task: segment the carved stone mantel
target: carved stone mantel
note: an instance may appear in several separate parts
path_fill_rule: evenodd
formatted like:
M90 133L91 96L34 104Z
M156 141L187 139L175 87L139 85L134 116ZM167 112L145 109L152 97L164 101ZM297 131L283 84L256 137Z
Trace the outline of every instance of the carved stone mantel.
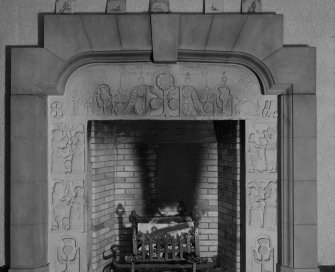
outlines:
M247 245L247 259L257 263L256 270L274 268L278 259L279 267L313 269L317 268L316 255L316 203L311 205L312 212L307 215L303 213L301 198L295 198L298 188L303 188L308 180L310 196L316 192L316 158L311 156L316 149L315 74L315 48L303 46L283 46L283 16L273 14L256 14L252 15L232 14L197 15L193 14L163 14L93 15L44 15L44 47L13 48L11 54L11 229L11 269L29 271L48 269L48 248L57 264L52 264L51 270L78 269L86 247L80 243L86 238L85 215L80 218L82 206L69 206L66 213L59 213L57 206L58 196L67 193L82 203L81 196L86 191L82 162L77 163L86 152L81 147L85 145L85 126L76 121L76 115L80 110L81 122L91 118L104 120L123 117L142 119L148 118L205 119L251 119L246 128L248 140L245 148L250 148L246 189L250 188L250 200L246 210L261 217L250 217L250 228L268 229L267 233L257 233L253 242ZM126 87L100 75L99 83L86 89L88 96L78 97L71 86L75 74L93 67L119 67L112 74L122 66L127 67L134 63L146 67L164 67L163 72L135 78L136 84ZM245 117L238 108L237 84L232 79L234 66L252 75L252 82L257 82L257 92L250 100L258 106L256 112L251 111L252 103L247 104ZM183 73L176 68L195 63L200 67L223 67L228 75L226 81L222 73L209 83L215 85L206 87L206 76L191 89L194 76ZM252 148L261 148L272 159L262 165L252 154ZM274 217L273 192L279 190L280 213ZM276 143L272 143L268 138L279 120ZM269 262L264 264L260 261L263 257L259 250L262 246L267 249ZM125 89L126 99L117 101L118 90L117 85ZM259 201L263 203L264 209L255 208L252 193L256 193ZM72 224L69 220L72 212L83 221ZM71 257L65 256L62 250L67 246L72 247ZM272 154L274 145L279 147L279 160ZM280 234L278 242L271 241L271 235L276 236L276 227ZM305 126L303 115L309 117L310 127ZM66 143L66 153L59 152L59 148ZM277 243L281 251L271 255ZM51 246L47 244L49 226ZM191 96L182 96L184 89ZM158 79L162 79L168 85L160 84ZM162 94L152 96L152 90ZM118 116L118 102L122 111ZM47 164L48 150L51 157ZM48 223L48 215L54 221ZM166 37L173 42L165 43ZM249 117L256 113L258 118ZM257 140L252 136L258 133ZM64 260L71 258L72 263ZM29 190L24 189L28 183ZM159 116L153 117L154 112Z

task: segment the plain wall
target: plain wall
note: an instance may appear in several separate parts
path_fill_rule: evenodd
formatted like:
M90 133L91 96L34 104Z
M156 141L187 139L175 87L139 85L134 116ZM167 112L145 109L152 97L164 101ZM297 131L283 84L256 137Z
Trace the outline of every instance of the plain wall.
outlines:
M284 14L284 44L307 44L317 47L317 93L318 137L318 241L318 259L320 265L328 265L335 264L335 141L335 39L335 0L301 0L297 1L287 0L263 0L263 11ZM53 12L55 0L0 0L0 126L0 262L0 266L4 265L4 195L5 173L4 168L5 162L4 149L4 120L5 104L4 100L5 88L5 46L30 45L38 45L38 13ZM77 0L76 8L77 12L105 12L106 0ZM127 7L129 11L138 11L148 6L148 0L128 0ZM240 6L240 0L225 0L225 12L239 12ZM192 9L202 1L188 1L188 5L181 4L180 8Z

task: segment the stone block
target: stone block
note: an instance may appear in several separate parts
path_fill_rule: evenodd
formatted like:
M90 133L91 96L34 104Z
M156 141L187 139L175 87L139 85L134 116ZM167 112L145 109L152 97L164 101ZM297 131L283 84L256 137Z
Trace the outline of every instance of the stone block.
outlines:
M294 181L313 181L317 179L317 156L316 158L317 152L317 143L316 138L293 138L293 143L294 165L293 163L294 171Z
M117 24L117 20L115 15L105 15L101 16L95 15L82 15L82 20L86 30L87 34L92 46L93 51L106 51L121 50L121 43L118 29Z
M57 15L46 15L44 18L44 47L46 48L62 59L66 60L75 55L84 52L91 51L90 41L89 41L83 25L82 20L80 15L69 15L65 16Z
M121 41L122 50L152 50L151 29L150 15L134 15L130 16L124 15L117 15L117 19Z
M283 15L268 14L256 15L258 14L253 14L248 16L246 21L239 35L235 45L232 51L244 52L252 55L256 57L261 60L267 57L277 50L283 46Z
M55 13L59 14L74 13L76 12L75 7L75 0L56 0L55 7Z
M261 13L262 11L262 0L242 0L241 3L241 12L244 13Z
M225 11L224 8L225 1L223 0L205 0L205 13L220 13Z
M29 94L52 95L59 94L56 88L57 77L62 68L64 62L47 50L40 48L13 48L11 52L11 94Z
M248 16L237 14L232 14L228 16L219 15L214 15L210 31L208 35L208 39L206 47L206 50L227 51L231 51L240 32Z
M267 66L271 73L274 78L276 84L293 84L293 94L305 93L309 93L314 94L316 91L316 48L312 47L304 46L284 46L273 54L269 56L263 60L264 64Z
M35 180L42 180L47 178L45 174L47 166L46 165L46 145L45 141L30 139L17 139L11 141L11 178L12 182L28 181Z
M46 123L47 115L46 117L47 98L40 96L24 96L19 95L11 97L11 139L20 138L24 138L29 139L46 137L46 132L47 130Z
M106 12L107 14L112 13L122 13L126 12L126 0L107 0L106 8Z
M47 241L48 241L46 232L47 228L47 224L35 224L33 225L12 225L11 230L10 253L11 267L20 267L22 270L27 269L27 270L36 267L43 267L47 265Z
M203 16L195 15L182 15L181 17L180 32L180 36L179 49L184 50L204 50L208 39L208 35L212 23L213 17L212 15L201 15Z
M153 56L154 62L177 62L178 53L179 29L179 20L180 16L176 14L174 15L156 14L151 15L152 36L153 52Z
M203 0L170 0L170 12L187 12L202 13L203 11Z
M294 268L298 269L299 268L303 269L312 268L317 268L318 264L317 263L317 225L295 225L294 228Z
M294 224L317 224L317 188L316 181L295 181L294 186Z
M293 116L293 137L317 137L317 123L316 100L316 95L293 95L293 109L294 107Z

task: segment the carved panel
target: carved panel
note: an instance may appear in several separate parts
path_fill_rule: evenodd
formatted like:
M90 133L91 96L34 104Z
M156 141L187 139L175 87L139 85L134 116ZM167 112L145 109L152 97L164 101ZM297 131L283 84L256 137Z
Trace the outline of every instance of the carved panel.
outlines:
M61 174L82 173L84 170L84 163L85 139L84 126L81 124L71 124L59 123L55 124L51 132L51 172Z
M248 173L277 173L277 129L276 124L254 124L249 126L249 131L247 140L248 164Z
M266 235L261 235L256 238L255 248L252 251L253 262L252 269L253 272L273 272L275 271L274 250L270 237Z
M67 235L62 237L59 241L57 248L57 257L56 272L79 272L80 270L80 249L77 240L73 237L69 235Z
M259 181L253 180L247 183L247 223L249 227L264 228L264 227L268 228L269 227L276 228L277 220L277 182L272 180L268 181Z
M60 230L65 231L72 230L76 230L84 232L85 228L85 194L84 181L78 181L69 180L65 181L55 181L52 186L51 201L52 214L51 215L52 223L51 230Z

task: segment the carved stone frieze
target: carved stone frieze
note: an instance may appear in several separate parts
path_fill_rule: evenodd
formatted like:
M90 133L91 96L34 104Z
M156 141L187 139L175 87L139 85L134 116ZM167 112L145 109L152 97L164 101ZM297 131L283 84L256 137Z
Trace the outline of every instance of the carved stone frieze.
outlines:
M122 117L163 119L204 118L233 119L256 119L260 117L266 120L277 118L276 99L271 96L261 96L261 89L258 79L249 69L236 65L217 65L201 64L194 66L182 63L177 65L123 64L106 66L97 64L84 68L73 75L67 85L64 100L60 100L55 97L50 100L50 114L53 119L60 119L66 116L103 119Z
M64 231L73 230L77 230L83 232L85 231L85 192L84 181L79 181L68 180L64 181L56 181L53 183L51 197L51 204L52 212L51 216L52 220L51 230L60 230Z
M85 140L85 132L83 124L74 124L58 123L53 126L51 133L51 173L60 174L82 173L84 170L84 162Z
M264 228L276 228L277 222L277 181L269 180L271 181L259 181L253 180L247 183L247 223L249 227Z
M265 235L259 235L256 239L255 246L253 250L252 251L253 260L252 271L255 272L273 272L275 271L274 250L271 240L269 236L264 234Z
M60 238L57 248L57 255L56 259L57 261L56 268L56 272L79 272L80 270L80 249L77 240L73 237L69 235L67 235Z
M277 129L276 124L253 124L249 126L249 131L247 141L248 173L277 173Z

